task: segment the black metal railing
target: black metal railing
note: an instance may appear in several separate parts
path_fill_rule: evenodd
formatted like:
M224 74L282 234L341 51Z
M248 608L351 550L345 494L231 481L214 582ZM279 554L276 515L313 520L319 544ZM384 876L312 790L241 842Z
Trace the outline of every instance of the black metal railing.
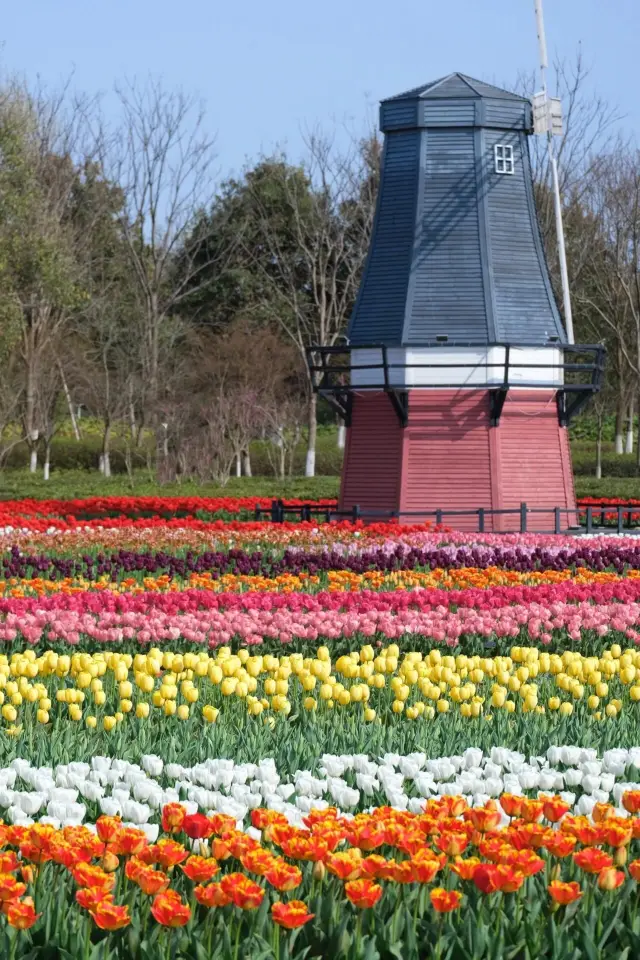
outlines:
M333 521L360 522L366 523L392 521L409 524L433 521L436 526L453 527L462 519L476 519L471 532L491 532L494 519L514 517L513 525L500 523L497 533L522 533L533 532L543 534L584 533L596 533L602 530L640 533L640 505L633 506L617 504L579 505L575 508L559 507L529 507L525 501L514 507L497 509L484 507L461 509L438 508L418 511L394 511L363 508L356 504L346 511L335 507L310 503L293 506L286 506L282 500L273 500L270 507L255 506L254 520L278 523L289 521L328 523ZM548 517L549 528L540 529L532 520L541 516Z
M480 344L460 341L437 341L418 344L403 344L402 348L437 348L442 349L473 348L485 350L499 349L504 351L503 357L467 362L396 362L389 359L389 346L379 343L356 345L314 346L307 349L307 361L314 390L325 399L348 421L350 396L353 392L382 390L394 397L409 389L424 389L485 388L497 395L492 414L494 425L498 422L504 399L510 387L557 390L559 395L559 416L564 425L579 411L593 394L601 389L604 371L605 347L601 344L571 345L554 342L513 344L503 343ZM409 384L395 382L392 372L399 370L487 371L486 383L465 384L454 378L451 382L436 382ZM556 349L562 356L562 363L513 361L512 349ZM513 380L514 371L549 371L549 380ZM353 351L375 350L381 352L379 361L354 363L351 356ZM359 376L356 383L352 383L353 373L372 372L370 379ZM397 407L401 419L406 410L399 401ZM346 357L347 362L335 362Z

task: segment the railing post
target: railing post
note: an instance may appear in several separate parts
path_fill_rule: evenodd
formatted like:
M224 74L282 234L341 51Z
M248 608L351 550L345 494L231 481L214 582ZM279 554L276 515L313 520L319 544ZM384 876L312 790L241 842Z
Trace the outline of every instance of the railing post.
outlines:
M352 507L352 521L355 525L360 519L360 508L359 504L354 504Z
M256 521L260 521L261 517L261 507L257 504L256 503L254 510L254 517Z
M621 505L617 505L617 532L623 532L623 509Z
M586 514L586 532L590 535L593 531L593 507L588 504Z
M281 498L277 501L278 515L278 522L283 523L285 519L285 515L284 504Z
M561 508L557 506L554 509L554 534L561 534Z
M325 512L325 521L328 523L332 522L331 521L331 513L330 508L327 507L327 508Z
M520 507L520 533L527 533L527 506L525 502L521 502Z
M311 522L311 508L309 504L303 504L301 508L301 521Z
M436 525L441 525L442 523L442 509L439 508L435 511L436 515Z
M279 522L279 508L277 500L272 500L271 505L271 522Z
M479 508L478 513L478 532L482 533L485 532L485 508Z

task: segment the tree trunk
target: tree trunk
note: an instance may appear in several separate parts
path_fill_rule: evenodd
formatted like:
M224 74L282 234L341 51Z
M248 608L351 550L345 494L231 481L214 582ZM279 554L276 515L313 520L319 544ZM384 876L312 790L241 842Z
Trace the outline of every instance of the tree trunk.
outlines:
M619 455L623 454L623 432L625 409L624 401L621 389L617 398L616 407L615 432L615 453Z
M337 445L338 449L344 449L346 441L346 427L344 423L340 422L338 426L337 439Z
M627 429L625 445L625 454L633 454L634 434L634 396L632 395L629 405L629 417L627 425Z
M316 453L317 427L317 396L313 391L309 397L308 414L308 435L305 472L305 477L315 477Z
M238 453L235 458L235 474L238 478L242 476L242 462L241 455Z
M246 477L252 477L252 469L250 451L247 449L243 454L243 472Z
M37 472L38 464L38 451L36 446L32 446L30 453L30 473L33 474Z
M602 479L602 445L603 423L602 418L599 418L597 425L596 452L595 479Z
M71 396L62 365L59 362L58 367L62 385L69 412L76 441L80 441L81 437L77 421Z
M44 481L48 481L50 477L50 461L51 443L49 439L45 443L44 453L43 476Z
M111 422L105 422L104 424L102 444L102 452L100 458L100 472L104 474L105 477L111 477L110 460L110 450L111 428Z

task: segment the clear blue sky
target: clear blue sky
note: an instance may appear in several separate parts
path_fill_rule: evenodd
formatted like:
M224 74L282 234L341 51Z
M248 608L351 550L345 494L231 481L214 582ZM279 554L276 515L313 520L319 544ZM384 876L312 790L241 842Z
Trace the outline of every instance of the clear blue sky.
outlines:
M533 0L151 0L24 0L5 5L0 20L0 63L7 69L54 84L75 71L74 85L89 92L108 91L119 77L161 75L166 84L201 94L207 105L207 123L216 135L220 171L239 170L245 160L280 143L298 152L302 127L348 120L360 127L369 106L382 98L456 70L499 83L512 82L520 71L536 67L537 53ZM549 53L572 57L580 43L592 70L591 84L625 114L624 127L634 136L640 127L639 70L640 0L544 0Z

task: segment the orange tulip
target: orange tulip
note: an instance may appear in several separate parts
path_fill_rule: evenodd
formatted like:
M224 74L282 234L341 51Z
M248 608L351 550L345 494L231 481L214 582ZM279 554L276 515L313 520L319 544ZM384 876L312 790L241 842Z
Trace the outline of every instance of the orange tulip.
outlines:
M424 852L417 854L409 861L412 873L412 879L417 882L424 883L430 883L442 867L441 861L436 857L432 855L431 851L425 850Z
M154 846L149 848L155 862L159 863L165 870L175 866L179 864L189 856L188 852L183 845L172 840L163 838Z
M251 810L251 822L253 827L259 830L263 830L270 826L277 824L287 827L289 824L285 815L274 810L270 810L263 808L259 808ZM235 828L235 820L231 826Z
M170 879L168 875L164 872L150 867L146 867L139 871L135 881L143 893L149 896L155 896L166 891L169 887Z
M446 831L435 838L436 846L448 856L452 857L458 856L464 852L469 843L469 839L464 833L451 831Z
M183 903L178 893L174 891L168 891L157 894L152 903L151 912L157 922L166 927L178 927L183 926L189 921L191 914L189 906Z
M182 804L175 802L164 805L162 812L162 828L165 833L178 833L182 831L184 822L186 815L186 809Z
M540 820L543 815L545 805L543 801L534 799L524 798L521 809L521 818L527 822L534 823Z
M229 897L233 904L241 909L257 909L261 904L265 894L265 889L242 873L237 872L225 875L220 882L223 892Z
M561 905L567 905L581 898L583 894L578 882L564 882L557 880L552 880L548 886L548 890L551 897L555 902Z
M556 831L554 835L545 841L544 846L553 857L563 858L572 853L578 841L575 837Z
M631 876L636 882L640 882L640 859L636 859L628 864L628 869Z
M130 924L131 920L128 906L122 905L117 905L107 900L103 900L91 911L91 915L94 921L99 928L104 930L113 931L124 927Z
M355 906L362 909L371 908L379 901L382 895L382 886L367 879L357 879L359 880L350 881L345 884L345 893L350 902Z
M384 875L387 865L387 861L382 855L372 854L362 860L361 867L361 872L364 877L375 879Z
M600 889L608 891L614 890L621 886L625 880L625 874L621 871L616 870L614 867L606 867L601 870L598 876L598 885Z
M77 903L82 907L90 911L94 910L97 905L104 901L112 901L113 898L111 894L99 888L83 887L76 891L75 898Z
M404 860L399 862L395 862L391 868L388 877L397 883L412 883L416 878L413 863L411 860Z
M302 881L302 874L299 868L282 860L276 860L264 875L269 884L279 891L283 892L292 890L299 886Z
M260 847L256 849L247 851L240 859L244 869L257 875L262 876L273 866L276 859L271 852Z
M81 863L74 867L71 872L78 886L102 889L106 892L111 891L115 885L116 878L113 873L107 873L99 867L85 863Z
M17 870L21 865L14 850L6 852L0 853L0 873L11 873Z
M477 888L483 893L488 894L499 891L510 892L515 892L521 887L525 879L524 874L504 864L481 864L475 868L472 879Z
M630 843L633 835L632 825L627 821L621 822L613 819L604 823L601 828L602 841L608 845L618 848L623 847Z
M358 847L364 851L371 851L382 845L385 841L385 830L383 826L376 823L367 822L356 825L348 831L347 838L350 844L354 847ZM326 834L322 834L326 838Z
M511 866L522 873L527 877L532 876L544 869L545 865L545 861L536 854L533 850L528 849L520 851L514 851L507 862Z
M324 860L329 852L327 842L320 838L312 836L293 836L288 840L282 842L281 847L284 854L288 857L295 860L315 861Z
M33 901L30 897L23 900L13 900L3 904L3 911L6 915L8 924L17 929L29 929L34 925L41 915L35 913L35 909Z
M448 891L441 887L436 887L430 893L431 902L435 910L440 913L451 912L459 907L462 899L462 894L457 891Z
M198 856L191 856L187 860L181 867L186 876L194 882L201 883L208 881L220 870L219 866L216 860L212 858L205 858Z
M611 804L599 802L595 804L591 814L593 821L598 824L603 823L615 815L614 807Z
M484 807L470 808L465 811L464 817L472 823L475 829L481 833L487 832L492 830L499 825L501 818L501 814L494 805L491 806L487 805Z
M106 872L113 872L117 870L119 866L119 859L117 855L108 850L106 850L100 862L102 869Z
M100 840L105 843L114 843L123 828L120 817L100 816L96 822L96 828L97 834Z
M343 880L356 880L361 874L361 865L362 859L359 849L353 849L328 856L325 861L326 866L328 871Z
M543 815L545 819L553 823L558 822L570 808L570 805L557 796L547 797L542 798L543 808Z
M625 791L622 796L622 804L629 813L633 815L640 813L640 790L635 790L631 791Z
M130 827L122 828L113 844L113 853L120 854L126 856L134 855L139 856L148 846L148 842L144 832Z
M23 896L27 889L25 884L20 882L11 874L0 874L0 901L4 901L15 900Z
M507 816L512 817L520 817L524 798L523 796L504 793L499 800L500 805Z
M272 905L271 910L272 918L278 925L288 929L294 929L303 926L316 915L308 912L308 908L304 902L297 900L293 900L286 903L276 902Z
M605 868L613 866L613 858L600 849L593 847L587 847L573 854L573 858L576 865L586 872L591 873L598 873Z
M462 880L472 880L475 869L480 865L481 861L475 857L470 857L465 859L461 858L457 858L455 861L449 864L450 869L454 871Z
M197 901L203 906L210 908L227 906L231 903L231 899L224 892L219 882L205 886L199 885L194 888L194 895Z

